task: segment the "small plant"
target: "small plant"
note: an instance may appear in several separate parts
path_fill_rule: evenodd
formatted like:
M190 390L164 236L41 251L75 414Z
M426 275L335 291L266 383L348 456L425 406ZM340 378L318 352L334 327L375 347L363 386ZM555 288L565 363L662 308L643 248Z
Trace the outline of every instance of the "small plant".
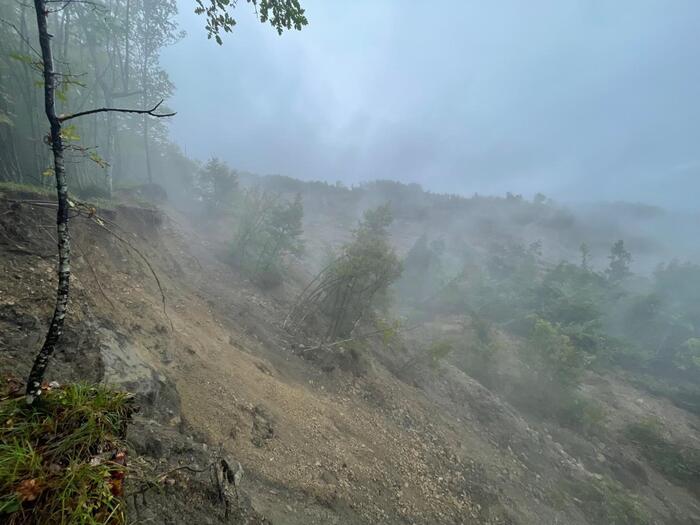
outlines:
M604 425L606 415L601 405L591 400L586 399L577 394L570 394L563 397L555 418L563 425L582 432L587 435L592 435L600 431Z
M427 354L429 361L429 366L432 368L437 368L440 363L448 357L453 350L453 345L448 341L443 340L433 341L427 349Z
M19 392L3 397L0 403L0 521L9 524L31 523L48 524L79 523L84 524L123 524L125 520L122 498L126 464L124 439L129 419L136 409L131 394L113 391L102 385L72 384L57 388L44 387L38 401L29 407Z

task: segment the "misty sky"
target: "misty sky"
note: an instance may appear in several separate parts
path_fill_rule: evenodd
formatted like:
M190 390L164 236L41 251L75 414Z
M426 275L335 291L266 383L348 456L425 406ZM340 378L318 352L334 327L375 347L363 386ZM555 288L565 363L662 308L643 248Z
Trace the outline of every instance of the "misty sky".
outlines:
M180 0L180 22L188 37L164 53L163 61L178 89L169 105L178 111L172 127L173 138L193 157L221 156L236 168L262 174L277 173L305 179L341 180L348 184L379 178L416 182L431 190L465 193L542 192L566 200L638 200L695 209L700 185L700 1L694 0L526 0L419 2L408 0L302 1L311 23L301 32L286 33L281 37L255 20L246 2L239 0L238 25L221 47L206 39L203 19L191 13L195 0Z

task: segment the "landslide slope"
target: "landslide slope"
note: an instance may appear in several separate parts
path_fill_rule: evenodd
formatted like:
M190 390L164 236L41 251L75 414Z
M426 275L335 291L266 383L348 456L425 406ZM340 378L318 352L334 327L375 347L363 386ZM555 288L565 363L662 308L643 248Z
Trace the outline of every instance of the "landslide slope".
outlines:
M391 359L381 358L380 342L368 342L361 366L309 359L282 327L290 303L304 278L274 291L261 291L226 264L226 229L208 224L193 226L179 213L129 205L99 211L110 231L83 217L73 221L74 285L65 337L50 367L48 379L104 381L137 392L143 408L130 433L136 465L153 474L185 465L199 471L221 453L242 465L241 502L231 522L291 524L336 523L503 524L700 523L697 495L666 480L625 446L584 440L561 429L526 420L504 401L449 364L438 371L425 370L408 380L392 372ZM0 371L24 377L38 348L53 304L54 274L53 208L31 195L5 194L0 201ZM132 517L158 523L225 523L224 514L205 477L182 470L169 477L165 490L131 502ZM688 437L697 432L698 419L616 377L590 379L590 389L605 390L610 407L623 415L635 405L673 421Z

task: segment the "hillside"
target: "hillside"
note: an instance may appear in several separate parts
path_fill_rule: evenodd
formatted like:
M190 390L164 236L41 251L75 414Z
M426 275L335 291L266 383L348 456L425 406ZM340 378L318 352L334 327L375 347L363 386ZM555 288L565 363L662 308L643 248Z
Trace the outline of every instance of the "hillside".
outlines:
M320 248L341 244L362 214L363 210L389 202L395 219L391 238L401 253L406 253L419 236L441 237L450 249L461 257L464 250L481 250L495 244L541 242L543 253L548 260L578 259L580 243L585 242L591 251L591 262L599 266L606 265L609 247L616 240L623 239L634 254L633 267L643 273L649 273L660 261L674 258L699 260L700 253L693 240L692 229L698 218L697 214L677 212L639 203L598 203L567 205L538 194L532 199L509 193L503 197L475 195L469 197L428 192L417 184L406 184L389 180L374 181L351 187L316 181L302 181L282 176L259 176L243 173L239 175L244 185L262 187L273 193L290 196L300 192L311 205L306 207L305 221L306 229L314 232L309 240Z
M652 420L661 422L665 433L690 450L700 450L698 412L680 406L662 389L646 388L644 372L614 368L586 370L578 390L601 406L595 432L587 434L516 408L502 387L466 374L457 354L432 366L404 366L429 342L453 337L467 347L478 344L473 317L439 311L386 342L379 334L365 338L359 348L350 344L324 349L305 337L290 334L283 324L297 296L321 265L328 249L348 239L363 209L390 200L396 209L390 239L404 256L422 235L446 237L445 263L451 271L463 246L472 250L471 264L485 264L492 243L542 241L544 257L553 260L575 253L583 239L595 249L616 239L622 230L588 229L570 212L552 203L527 203L518 198L447 198L404 188L422 203L403 196L387 199L381 192L326 188L289 181L289 188L274 182L274 189L288 195L303 192L305 257L291 258L288 277L276 288L261 287L230 264L231 219L185 214L168 202L151 208L130 200L100 210L108 229L82 217L73 221L75 276L67 329L49 371L50 381L100 380L137 393L142 409L129 434L135 464L150 476L184 465L197 471L223 453L244 470L232 523L319 524L333 523L498 524L690 524L700 522L698 472L682 483L668 475L626 434L630 425ZM0 236L3 276L0 291L0 371L25 377L49 314L55 282L51 225L54 208L41 196L5 191L0 202ZM217 523L227 522L206 477L185 469L172 472L161 490L130 499L130 514L135 521ZM515 366L516 336L498 325L493 326L502 356L498 367ZM165 307L158 285L144 259L158 277L165 299ZM633 249L655 240L642 236Z

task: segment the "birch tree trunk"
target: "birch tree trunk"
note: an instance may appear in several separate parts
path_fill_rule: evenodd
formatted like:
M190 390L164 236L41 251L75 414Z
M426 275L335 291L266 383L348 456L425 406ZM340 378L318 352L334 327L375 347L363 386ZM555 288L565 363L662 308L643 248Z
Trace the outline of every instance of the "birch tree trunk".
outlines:
M26 402L31 405L41 393L41 385L49 359L55 349L63 330L69 295L70 269L70 239L68 227L68 196L63 154L64 150L61 137L61 123L55 109L55 75L51 45L51 36L48 31L47 22L48 9L45 0L34 0L43 67L44 87L44 103L46 116L50 124L50 142L52 151L57 195L57 235L59 260L57 269L58 279L55 308L43 346L37 355L27 381Z

